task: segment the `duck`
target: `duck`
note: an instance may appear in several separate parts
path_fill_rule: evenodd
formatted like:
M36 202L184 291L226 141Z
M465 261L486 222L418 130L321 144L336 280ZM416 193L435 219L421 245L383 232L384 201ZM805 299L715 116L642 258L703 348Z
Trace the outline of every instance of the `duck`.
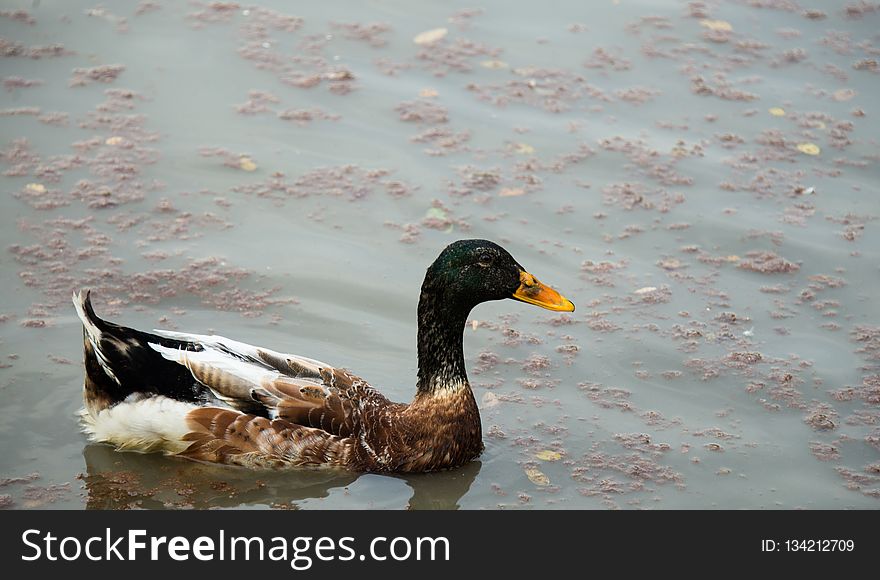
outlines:
M393 402L363 379L348 370L302 356L283 353L218 336L159 330L146 332L108 322L96 316L88 290L74 293L73 303L83 327L84 365L82 429L90 441L111 445L120 451L156 452L197 461L261 469L301 467L337 467L359 472L414 473L457 468L477 458L484 449L479 409L468 379L463 350L463 334L471 310L483 302L511 299L553 311L573 312L574 304L528 272L502 246L488 240L470 239L450 243L426 270L417 307L417 370L415 395L409 403Z

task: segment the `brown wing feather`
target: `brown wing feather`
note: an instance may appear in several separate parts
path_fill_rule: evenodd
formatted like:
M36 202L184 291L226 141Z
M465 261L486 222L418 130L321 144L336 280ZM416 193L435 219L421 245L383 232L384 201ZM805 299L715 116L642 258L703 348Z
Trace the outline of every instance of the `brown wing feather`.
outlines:
M352 439L332 435L325 431L294 424L282 419L271 420L264 417L246 414L233 410L214 407L201 407L190 412L186 418L192 431L184 437L191 444L181 455L196 460L253 467L272 468L291 466L318 465L331 465L352 467L352 451L354 443Z
M356 432L362 421L361 412L363 408L390 404L388 400L363 380L349 372L326 365L320 366L310 359L256 350L255 355L235 355L228 349L229 355L216 351L195 352L176 351L173 355L177 361L187 367L197 381L206 387L224 403L241 412L283 419L292 423L321 429L332 435L348 436Z
M391 404L386 398L360 378L343 370L326 367L321 369L322 384L281 378L262 386L273 401L273 410L277 413L277 417L298 424L321 429L331 434L346 437L358 432L363 420L363 408L382 407Z

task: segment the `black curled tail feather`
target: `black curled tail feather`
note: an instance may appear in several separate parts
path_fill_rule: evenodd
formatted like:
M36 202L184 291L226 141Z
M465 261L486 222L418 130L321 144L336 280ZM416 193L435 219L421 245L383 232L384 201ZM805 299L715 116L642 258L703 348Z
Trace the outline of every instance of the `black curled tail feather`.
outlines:
M96 315L92 306L89 291L74 293L73 302L84 329L84 360L85 366L84 401L87 411L93 415L124 400L133 394L162 395L182 401L196 402L201 400L203 388L197 383L188 369L180 364L166 359L151 347L150 343L170 348L194 351L202 350L201 344L171 339L125 327L103 320Z

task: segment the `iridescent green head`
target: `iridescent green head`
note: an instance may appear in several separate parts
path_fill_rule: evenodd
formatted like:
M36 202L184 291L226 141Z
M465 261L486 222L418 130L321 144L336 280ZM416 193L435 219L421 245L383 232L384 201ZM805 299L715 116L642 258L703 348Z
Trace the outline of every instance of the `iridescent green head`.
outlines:
M469 309L482 302L511 298L556 311L574 311L574 304L549 287L542 284L529 273L502 247L488 240L472 239L457 241L446 247L428 269L423 286L423 291L442 295L455 305Z

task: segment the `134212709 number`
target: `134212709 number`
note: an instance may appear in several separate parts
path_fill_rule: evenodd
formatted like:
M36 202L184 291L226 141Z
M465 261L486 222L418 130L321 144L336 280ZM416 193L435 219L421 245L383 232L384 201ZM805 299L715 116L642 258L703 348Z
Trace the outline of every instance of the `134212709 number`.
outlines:
M854 540L830 539L788 539L783 542L786 550L792 552L796 551L817 552L821 551L825 552L834 551L848 551L850 552L854 550Z

